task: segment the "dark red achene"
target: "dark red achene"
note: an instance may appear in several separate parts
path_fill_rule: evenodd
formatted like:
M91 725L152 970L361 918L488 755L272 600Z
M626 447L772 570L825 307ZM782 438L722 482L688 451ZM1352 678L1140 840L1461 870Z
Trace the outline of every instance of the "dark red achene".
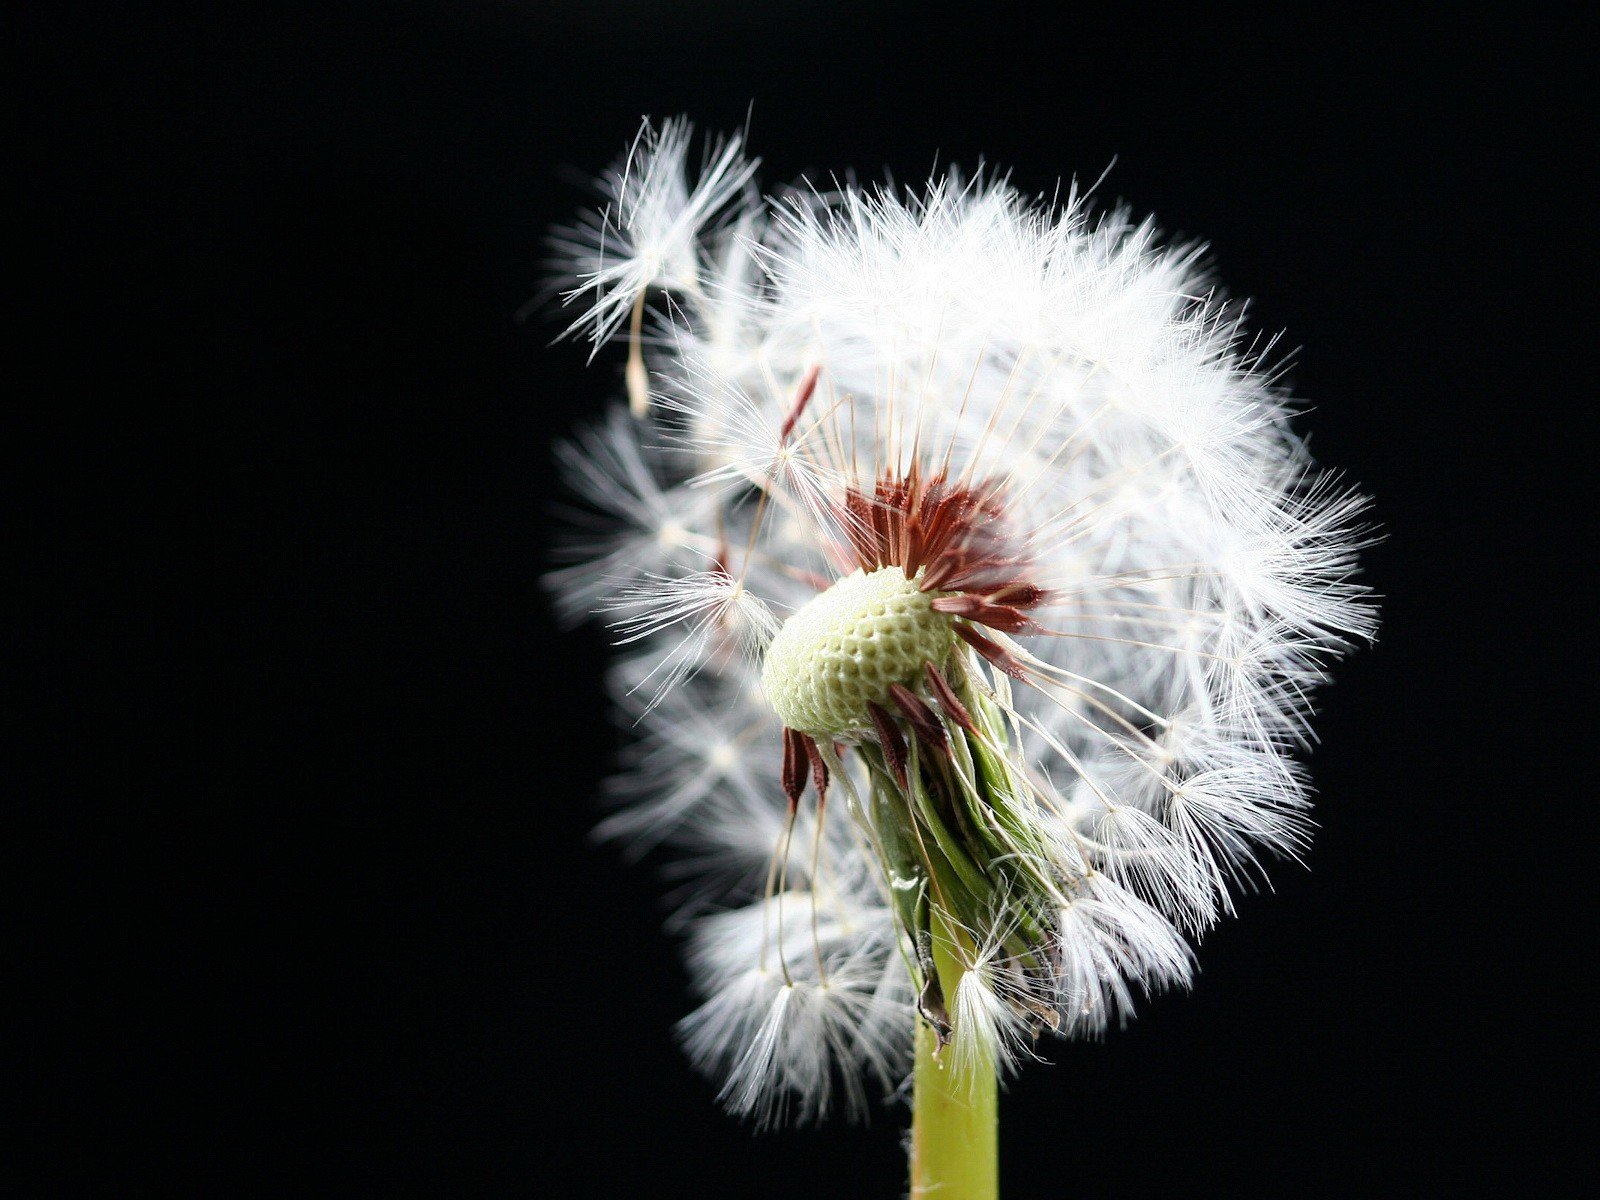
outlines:
M972 486L952 484L942 472L925 479L915 465L904 477L881 476L871 496L856 488L848 489L843 506L843 525L858 564L867 572L898 565L910 579L922 572L919 586L926 592L956 593L939 597L931 604L935 610L1011 634L1033 627L1025 611L1045 601L1044 590L1024 578L1032 564L1030 556L1011 531L998 490L987 484Z

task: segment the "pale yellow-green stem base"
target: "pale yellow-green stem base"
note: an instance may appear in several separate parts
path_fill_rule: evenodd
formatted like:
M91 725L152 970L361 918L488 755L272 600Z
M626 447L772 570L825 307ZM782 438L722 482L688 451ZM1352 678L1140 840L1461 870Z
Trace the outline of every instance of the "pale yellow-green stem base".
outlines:
M994 1063L980 1063L963 1073L955 1070L950 1046L938 1054L937 1037L925 1022L918 1021L916 1031L910 1171L912 1200L998 1200L998 1082ZM946 933L936 911L933 922L935 962L947 1000L953 1000L963 967L942 938Z

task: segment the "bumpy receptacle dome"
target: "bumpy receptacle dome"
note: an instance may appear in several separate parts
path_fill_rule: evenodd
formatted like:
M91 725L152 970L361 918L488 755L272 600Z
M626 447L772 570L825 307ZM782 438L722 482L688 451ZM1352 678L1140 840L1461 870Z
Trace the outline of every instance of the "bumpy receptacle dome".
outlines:
M785 726L811 735L842 735L871 727L870 704L886 704L891 684L914 684L926 663L942 664L951 650L954 635L948 618L930 607L937 594L925 593L896 566L865 573L856 571L801 607L785 623L767 649L762 678L769 702Z

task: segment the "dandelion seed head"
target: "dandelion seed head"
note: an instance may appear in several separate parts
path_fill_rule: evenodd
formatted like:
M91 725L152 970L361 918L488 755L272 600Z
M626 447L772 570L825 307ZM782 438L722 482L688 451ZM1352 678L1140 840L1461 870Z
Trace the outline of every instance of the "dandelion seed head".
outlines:
M634 739L609 790L614 807L599 832L636 850L671 846L673 897L701 1004L679 1027L686 1050L731 1110L761 1124L864 1111L867 1087L896 1095L920 1021L964 1070L1011 1067L1044 1035L1101 1037L1155 991L1190 983L1197 939L1276 858L1304 856L1311 828L1303 764L1315 692L1333 660L1376 629L1359 570L1364 499L1312 462L1270 351L1206 274L1198 244L1165 245L1155 224L1122 209L1098 212L1080 192L1033 203L997 176L946 173L919 189L800 186L762 202L738 140L710 142L696 174L687 123L648 126L603 184L605 207L558 238L579 332L627 339L629 402L567 444L560 459L582 506L549 581L563 616L599 611L618 634L612 691Z

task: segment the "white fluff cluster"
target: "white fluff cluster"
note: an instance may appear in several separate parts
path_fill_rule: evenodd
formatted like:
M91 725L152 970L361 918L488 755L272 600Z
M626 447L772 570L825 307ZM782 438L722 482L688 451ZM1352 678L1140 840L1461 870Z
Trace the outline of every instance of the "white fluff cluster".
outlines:
M736 139L712 147L699 174L689 172L686 124L645 129L607 184L608 208L560 241L586 309L573 327L602 342L634 314L632 402L562 448L563 466L592 513L549 581L563 613L606 612L626 644L612 683L635 735L603 831L640 847L676 847L691 966L705 1003L682 1024L690 1056L721 1081L728 1106L763 1121L861 1108L864 1078L892 1089L907 1069L915 1021L946 1019L958 1061L1009 1063L1042 1031L1094 1036L1129 1016L1137 996L1191 978L1191 937L1214 923L1264 851L1295 856L1308 839L1306 783L1293 759L1325 661L1374 629L1372 613L1353 577L1361 500L1313 470L1279 390L1244 336L1240 309L1215 299L1193 246L1162 246L1151 223L1092 211L1075 190L1059 203L1029 203L1002 181L937 177L922 192L799 189L761 200ZM944 510L982 569L938 592L965 639L942 669L972 712L907 676L939 723L920 743L915 717L812 740L808 778L834 787L790 816L783 729L761 690L762 651L784 619L856 569L888 481L930 479L960 496ZM895 727L925 772L939 744L960 744L941 771L953 797L1004 800L1007 819L967 837L1006 850L973 863L999 898L989 920L963 922L952 947L966 965L958 987L929 1012L926 964L875 797L896 794ZM907 535L892 531L877 543L890 560Z

